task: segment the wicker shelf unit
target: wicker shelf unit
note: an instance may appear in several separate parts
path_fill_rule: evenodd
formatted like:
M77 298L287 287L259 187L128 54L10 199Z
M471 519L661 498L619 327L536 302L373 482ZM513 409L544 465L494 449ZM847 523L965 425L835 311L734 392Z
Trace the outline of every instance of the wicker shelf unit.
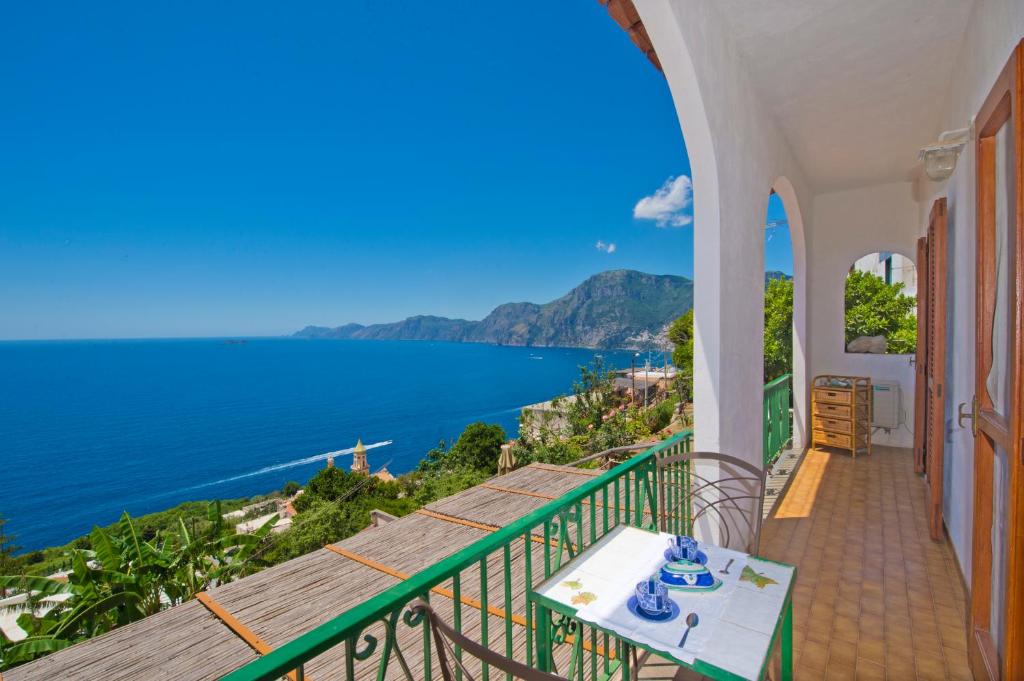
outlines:
M812 414L812 444L848 450L854 459L859 452L871 454L872 385L870 378L864 377L833 375L820 375L814 378L811 388Z

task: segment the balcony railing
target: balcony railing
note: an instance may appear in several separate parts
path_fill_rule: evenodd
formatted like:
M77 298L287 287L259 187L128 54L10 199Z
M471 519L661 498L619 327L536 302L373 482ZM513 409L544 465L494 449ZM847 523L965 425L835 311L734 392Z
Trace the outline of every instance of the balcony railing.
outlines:
M272 681L286 674L299 681L320 664L330 664L332 679L341 668L345 679L368 678L429 679L441 676L433 654L427 622L410 615L406 606L416 598L428 599L460 633L466 633L492 649L534 667L536 627L533 614L526 603L526 592L620 524L656 529L658 514L658 475L664 475L669 489L685 486L688 469L658 468L657 459L690 450L693 431L686 430L584 483L580 487L543 506L260 658L226 677L227 681ZM573 620L552 627L561 673L573 679L607 679L619 674L628 679L629 664L623 643ZM683 532L689 519L681 517L667 517L669 531ZM478 678L488 680L490 669L483 663Z
M763 403L764 414L763 423L763 441L764 463L765 467L771 465L778 457L791 439L791 419L790 415L792 375L786 374L765 385Z

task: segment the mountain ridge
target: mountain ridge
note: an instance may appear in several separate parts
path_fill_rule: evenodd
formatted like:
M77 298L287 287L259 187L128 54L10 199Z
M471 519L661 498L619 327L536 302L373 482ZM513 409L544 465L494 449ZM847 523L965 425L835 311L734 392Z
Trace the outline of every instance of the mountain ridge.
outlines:
M634 270L619 269L602 272L589 277L566 294L548 303L514 302L498 305L484 319L477 321L428 315L416 315L397 322L366 325L350 323L336 327L308 326L292 335L299 338L377 340L425 340L484 343L521 346L643 349L664 344L669 324L693 306L693 281L685 276L648 274ZM779 272L768 272L765 280L789 276Z

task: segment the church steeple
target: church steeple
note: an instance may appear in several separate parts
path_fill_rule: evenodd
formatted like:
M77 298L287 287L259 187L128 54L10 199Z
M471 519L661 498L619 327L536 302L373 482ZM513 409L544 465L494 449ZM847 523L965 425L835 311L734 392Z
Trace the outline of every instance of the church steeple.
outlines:
M353 452L353 463L351 468L352 472L360 474L369 474L369 467L366 454L366 449L360 438Z

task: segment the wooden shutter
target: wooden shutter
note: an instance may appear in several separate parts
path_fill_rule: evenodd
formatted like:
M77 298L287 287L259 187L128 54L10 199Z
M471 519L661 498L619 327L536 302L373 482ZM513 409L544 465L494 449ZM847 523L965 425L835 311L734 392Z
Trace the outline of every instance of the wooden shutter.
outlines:
M946 198L940 198L934 204L931 212L928 232L927 265L927 354L925 370L927 381L927 418L925 444L926 458L925 464L930 492L929 497L929 522L931 539L938 540L942 537L943 464L945 429L944 401L945 391L946 299L946 260L947 229Z
M918 299L917 316L917 333L915 363L914 442L914 462L915 472L919 474L925 472L926 460L927 404L927 381L928 295L928 237L921 237L917 244Z

